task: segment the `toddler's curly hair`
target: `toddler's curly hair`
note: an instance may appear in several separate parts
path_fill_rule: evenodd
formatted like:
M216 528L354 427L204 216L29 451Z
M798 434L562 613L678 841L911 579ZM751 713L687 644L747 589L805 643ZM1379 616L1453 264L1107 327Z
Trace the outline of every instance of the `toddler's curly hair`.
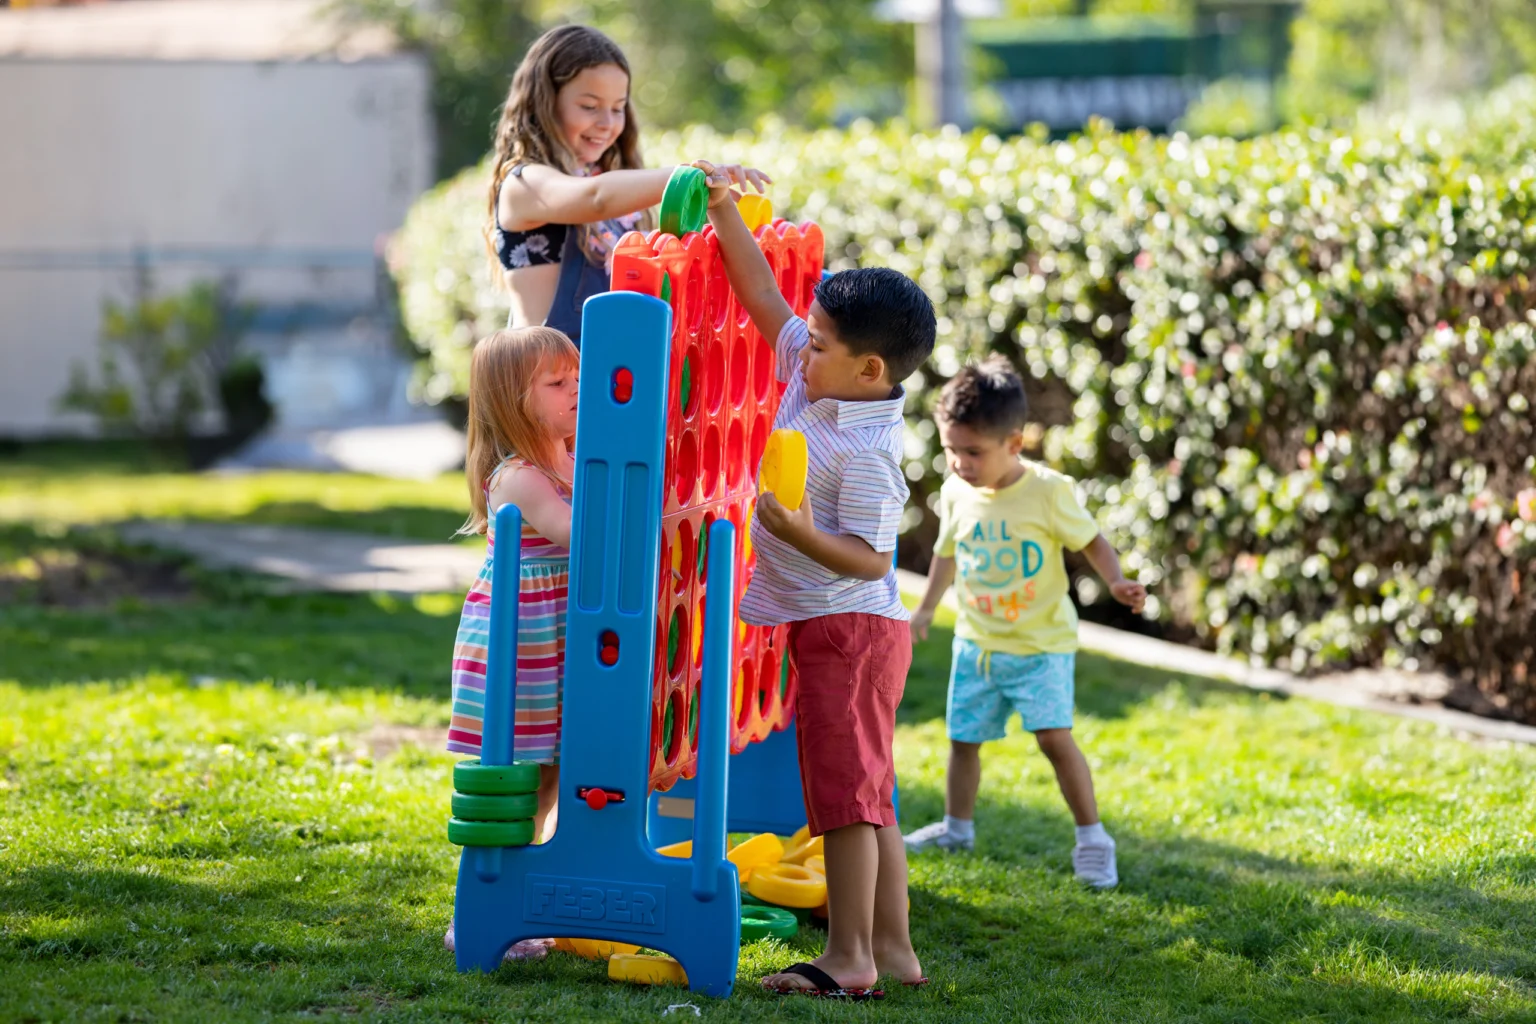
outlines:
M980 363L965 365L942 389L936 413L937 418L943 423L963 426L991 434L1007 436L1023 429L1028 418L1028 404L1022 379L1008 360L1003 355L994 355Z

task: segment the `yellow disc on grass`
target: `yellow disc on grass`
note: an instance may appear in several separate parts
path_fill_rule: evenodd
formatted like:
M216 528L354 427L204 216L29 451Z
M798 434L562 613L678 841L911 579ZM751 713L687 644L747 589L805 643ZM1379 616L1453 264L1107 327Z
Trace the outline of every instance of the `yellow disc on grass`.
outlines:
M823 837L819 836L814 839L807 837L800 844L791 846L786 852L782 859L785 863L804 864L809 857L823 854Z
M726 858L737 866L739 877L742 882L748 881L756 868L778 863L784 853L782 842L777 836L770 833L763 833L746 840L731 849Z
M661 855L667 857L687 859L691 857L692 849L692 840L687 840L657 848L656 852Z
M763 865L754 869L747 883L748 893L764 902L779 906L804 909L814 908L825 902L827 889L825 877L798 865L778 863Z
M567 939L573 954L592 960L605 960L616 954L636 954L640 947L637 945L609 940L580 938Z
M639 954L614 954L608 961L608 973L611 980L624 981L641 984L667 984L684 986L688 984L686 974L679 962L670 957Z
M770 434L759 467L759 493L772 492L780 503L788 510L797 510L804 499L808 469L808 451L804 435L792 429L780 428Z

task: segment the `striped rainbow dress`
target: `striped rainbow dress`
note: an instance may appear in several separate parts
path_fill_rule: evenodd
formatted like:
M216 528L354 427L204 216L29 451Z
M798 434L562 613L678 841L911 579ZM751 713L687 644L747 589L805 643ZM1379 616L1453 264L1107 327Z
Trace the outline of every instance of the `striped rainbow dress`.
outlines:
M514 737L514 759L558 764L569 561L569 551L546 540L524 520L521 540L520 587ZM480 756L483 730L494 538L494 511L488 526L486 559L465 598L454 649L452 669L452 710L447 750ZM505 459L486 483L487 493L505 467L525 465L520 459Z

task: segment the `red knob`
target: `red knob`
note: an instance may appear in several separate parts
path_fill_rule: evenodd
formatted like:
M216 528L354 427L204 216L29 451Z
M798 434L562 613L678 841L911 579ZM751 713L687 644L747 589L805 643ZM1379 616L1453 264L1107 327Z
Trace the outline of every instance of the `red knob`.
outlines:
M594 787L588 790L585 799L589 807L594 810L600 810L606 807L609 798L607 793L604 789Z
M603 665L608 666L614 665L618 659L618 651L617 647L611 646L603 646L600 651L600 660Z

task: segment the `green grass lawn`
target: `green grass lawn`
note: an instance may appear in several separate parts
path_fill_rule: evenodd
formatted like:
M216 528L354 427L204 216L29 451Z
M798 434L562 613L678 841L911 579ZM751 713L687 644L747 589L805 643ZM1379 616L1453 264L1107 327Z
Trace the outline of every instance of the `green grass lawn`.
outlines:
M440 940L451 911L456 852L444 839L453 756L440 751L457 598L275 595L250 578L207 575L168 562L166 596L42 606L22 595L0 605L0 1021L653 1020L686 993L609 984L601 965L561 956L484 975L458 975ZM1079 667L1079 739L1094 767L1106 824L1119 842L1122 886L1107 895L1081 890L1070 874L1071 824L1045 760L1017 733L987 749L976 854L913 858L913 936L935 985L864 1007L775 998L757 990L758 977L816 951L818 934L744 947L737 993L726 1003L692 998L710 1020L1192 1021L1197 1022L1536 1020L1536 750L1462 741L1415 722L1265 696L1085 655ZM226 482L120 467L87 488L0 460L0 568L79 562L85 575L108 555L145 562L103 532L67 526L115 519L124 506L157 515L209 514ZM942 631L918 651L900 722L896 748L907 828L941 814L948 635ZM388 516L404 493L391 484L345 481L350 510ZM311 504L333 478L295 482L286 500ZM48 485L48 516L29 506L27 479ZM148 509L146 479L170 494Z

